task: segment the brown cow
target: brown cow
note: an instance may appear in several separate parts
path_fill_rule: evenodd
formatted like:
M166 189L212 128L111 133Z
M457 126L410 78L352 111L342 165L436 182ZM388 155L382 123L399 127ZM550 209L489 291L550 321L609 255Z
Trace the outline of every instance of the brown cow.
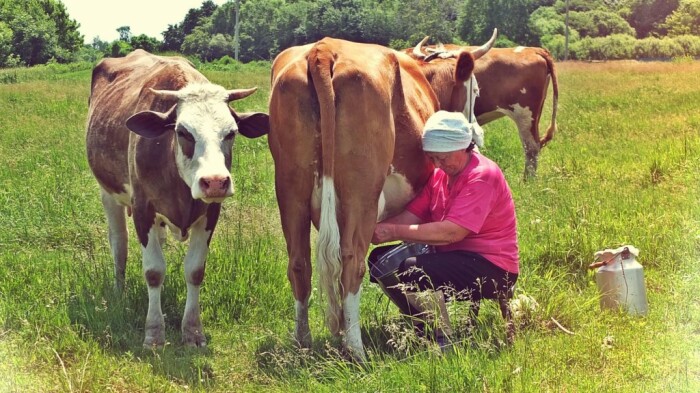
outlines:
M469 94L466 99L455 100L451 90L441 79L444 74L432 72L433 69L443 69L444 65L438 64L446 61L454 63L455 55L461 51L475 48L452 45L422 47L428 36L414 48L403 51L421 60L419 64L425 69L426 76L435 90L443 110L461 111L471 120L470 115L474 112L480 125L507 115L516 123L525 154L525 177L533 177L536 173L539 151L551 140L556 130L556 117L558 97L558 83L552 57L546 49L534 47L500 48L493 48L477 63L474 72L475 81L471 81L471 88L466 90ZM553 105L551 123L544 137L539 137L539 123L547 93L550 77L552 81L553 97ZM460 103L472 102L471 106ZM428 54L423 53L421 49L425 50Z
M267 114L258 113L237 114L228 105L229 101L244 98L257 89L231 90L212 84L184 58L155 56L139 49L123 58L104 59L93 70L86 139L88 162L101 188L102 201L109 225L109 240L115 265L116 287L123 290L127 252L127 233L125 210L133 213L134 224L143 252L143 272L148 285L149 303L146 321L144 346L159 346L165 343L164 318L161 309L160 295L166 269L161 246L165 239L167 226L179 240L191 238L184 263L187 297L182 323L182 340L187 346L206 346L200 317L199 289L204 277L205 260L223 200L234 193L230 171L233 140L236 133L249 137L265 135L269 126Z
M425 120L439 108L437 98L415 61L405 54L377 45L355 43L331 38L325 38L317 43L287 49L276 57L272 67L269 146L275 162L276 193L289 257L288 275L296 302L295 338L303 347L310 347L312 339L308 323L308 305L311 288L310 222L319 230L317 249L317 265L321 290L327 298L327 323L333 335L343 332L343 344L357 360L365 359L360 332L359 306L361 283L365 270L365 258L377 219L398 213L422 186L432 172L432 165L422 152L421 133ZM492 41L472 53L466 51L458 55L456 71L452 70L451 75L461 81L468 80L474 67L474 61L490 48Z

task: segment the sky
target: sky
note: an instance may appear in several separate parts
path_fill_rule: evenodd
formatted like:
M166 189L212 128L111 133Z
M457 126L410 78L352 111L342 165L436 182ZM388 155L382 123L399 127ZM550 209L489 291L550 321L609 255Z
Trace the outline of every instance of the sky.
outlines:
M119 38L119 34L116 29L123 26L129 26L133 36L142 34L162 40L162 32L171 24L181 23L190 8L199 8L204 0L59 0L64 4L71 19L75 20L80 24L79 31L84 37L84 43L91 44L96 35L103 41L111 42ZM221 5L229 0L213 0L215 4Z

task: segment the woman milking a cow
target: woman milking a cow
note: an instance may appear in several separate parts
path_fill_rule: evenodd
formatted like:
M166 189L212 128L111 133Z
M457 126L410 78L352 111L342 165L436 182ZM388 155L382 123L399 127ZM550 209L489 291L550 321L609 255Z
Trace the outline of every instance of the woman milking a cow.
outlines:
M512 326L508 321L508 305L519 271L519 260L514 203L510 189L501 170L496 163L479 153L475 146L482 144L482 130L474 123L469 123L462 113L438 111L425 123L422 141L424 151L436 167L425 186L401 213L377 224L372 241L375 245L398 240L403 243L377 247L369 254L370 280L377 283L402 313L411 317L417 333L435 340L443 350L450 348L452 332L444 298L471 301L472 319L477 316L481 299L497 299L507 323L508 340L512 340Z

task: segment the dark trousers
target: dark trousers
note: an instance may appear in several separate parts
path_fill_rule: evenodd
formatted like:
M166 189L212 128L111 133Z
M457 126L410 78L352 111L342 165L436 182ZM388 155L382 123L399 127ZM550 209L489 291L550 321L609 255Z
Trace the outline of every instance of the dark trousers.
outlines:
M475 317L478 313L481 299L490 299L505 300L511 298L518 275L506 271L495 265L479 254L465 251L450 251L452 252L433 253L420 255L406 259L400 266L395 277L391 277L389 281L384 278L380 284L392 301L397 304L404 314L412 315L413 311L410 306L405 305L403 293L408 292L422 291L430 289L443 291L447 299L468 300L472 303L472 312ZM368 258L368 263L370 267L380 259L382 255L397 245L379 246L372 250ZM370 281L378 282L375 277L370 276Z

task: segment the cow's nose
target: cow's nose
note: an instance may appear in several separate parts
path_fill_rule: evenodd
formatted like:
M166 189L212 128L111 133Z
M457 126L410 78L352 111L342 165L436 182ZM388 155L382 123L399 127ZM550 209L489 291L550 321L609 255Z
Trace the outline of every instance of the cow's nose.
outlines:
M199 183L201 189L204 195L209 198L221 197L226 196L231 182L230 176L211 176L209 177L204 177L200 178Z

